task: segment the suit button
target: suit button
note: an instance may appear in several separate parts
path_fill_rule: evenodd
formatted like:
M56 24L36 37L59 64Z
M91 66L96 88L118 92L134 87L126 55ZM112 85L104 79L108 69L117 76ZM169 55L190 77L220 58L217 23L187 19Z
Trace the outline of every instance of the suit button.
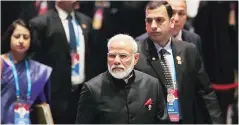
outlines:
M129 114L129 118L132 119L133 119L133 115L131 114Z

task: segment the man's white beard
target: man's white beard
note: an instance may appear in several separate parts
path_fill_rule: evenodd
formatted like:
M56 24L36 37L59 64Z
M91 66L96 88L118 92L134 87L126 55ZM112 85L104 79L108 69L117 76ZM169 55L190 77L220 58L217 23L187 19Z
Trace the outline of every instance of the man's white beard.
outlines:
M115 66L114 64L110 69L110 67L108 63L108 70L113 77L119 79L123 79L130 75L130 74L134 68L134 58L133 58L130 65L127 69L124 69L126 68L121 65L122 66L117 66L123 68L124 71L119 71L113 72L112 70Z

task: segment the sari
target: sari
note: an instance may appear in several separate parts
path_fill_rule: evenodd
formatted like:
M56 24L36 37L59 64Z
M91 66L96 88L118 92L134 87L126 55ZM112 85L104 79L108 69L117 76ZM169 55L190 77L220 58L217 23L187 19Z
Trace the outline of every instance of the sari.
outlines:
M52 71L53 70L49 67L38 62L32 60L28 60L31 82L31 94L30 98L28 102L30 107L35 104L48 103L50 102L50 82L49 78ZM14 105L17 99L16 94L16 90L15 81L12 68L6 61L2 59L3 61L2 77L1 82L1 124L14 124ZM23 61L19 62L15 65L16 68L19 81L20 97L23 100L27 100L27 96L26 96L28 85L27 80L27 76L25 64L23 59Z

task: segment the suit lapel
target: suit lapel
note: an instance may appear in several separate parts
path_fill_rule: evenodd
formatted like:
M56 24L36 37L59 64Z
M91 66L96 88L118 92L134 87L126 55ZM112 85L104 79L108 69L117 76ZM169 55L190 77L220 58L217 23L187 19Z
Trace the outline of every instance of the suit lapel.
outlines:
M194 41L190 35L190 34L187 33L190 31L182 30L182 40L190 43L195 43L192 41Z
M157 76L160 81L164 86L166 89L166 83L165 78L162 71L163 71L161 66L157 51L154 45L152 40L148 38L147 37L145 44L145 51L146 49L148 63L151 65Z
M186 41L185 38L186 40L186 36L184 30L182 30L182 40L185 41Z
M68 42L64 28L60 18L56 9L54 8L52 15L54 15L52 17L55 28L56 26L55 30L59 30L56 32L59 32L62 38L63 37L65 39L63 40L66 48L68 53L69 53L70 56L70 44L69 46Z
M87 50L88 46L88 42L90 38L89 35L89 31L90 33L91 28L88 24L87 20L80 15L80 13L75 12L75 16L77 21L78 21L78 23L82 30L83 38L84 36L85 48L85 53L86 55L88 48Z
M82 18L81 18L80 14L76 13L75 12L76 21L77 19L78 23L82 30L84 36L86 39L86 36L85 36L88 28L86 24Z
M181 91L182 85L181 81L183 72L182 70L182 66L184 62L182 61L184 61L182 55L181 57L181 52L183 49L183 47L181 43L179 42L181 41L175 41L177 40L172 38L172 42L171 47L172 48L173 56L175 67L176 77L178 86L178 90ZM181 60L181 64L180 62Z

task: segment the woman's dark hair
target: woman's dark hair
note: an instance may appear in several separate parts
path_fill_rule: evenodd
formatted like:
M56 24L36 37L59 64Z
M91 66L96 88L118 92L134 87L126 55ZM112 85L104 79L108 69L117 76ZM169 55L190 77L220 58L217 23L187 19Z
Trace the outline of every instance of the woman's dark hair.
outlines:
M149 9L150 10L156 9L157 8L161 6L162 5L164 5L167 11L169 19L170 18L173 16L173 10L171 6L167 1L162 0L158 0L156 1L151 1L145 6L145 10Z
M17 25L20 25L28 29L30 33L30 46L26 53L26 55L29 55L30 51L31 53L32 47L32 38L31 38L32 36L30 30L31 32L29 25L27 25L22 19L18 19L14 21L13 22L10 26L9 26L7 30L4 34L2 38L1 45L1 51L2 55L4 53L8 53L11 49L10 47L11 37Z

